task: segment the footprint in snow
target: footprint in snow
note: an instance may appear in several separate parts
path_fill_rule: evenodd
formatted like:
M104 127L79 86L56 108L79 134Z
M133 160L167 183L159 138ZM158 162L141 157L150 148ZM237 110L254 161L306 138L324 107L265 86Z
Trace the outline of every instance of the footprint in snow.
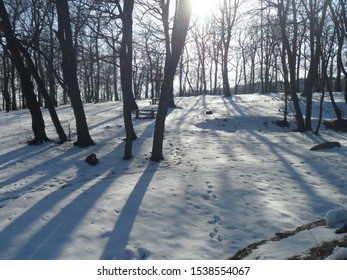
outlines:
M207 187L207 194L202 195L203 199L208 200L211 198L212 195L212 198L216 199L217 197L216 193L215 195L213 188L214 189L213 185L210 184L210 181L206 181Z
M213 218L213 220L208 222L210 224L214 225L212 231L209 234L209 235L211 239L215 239L219 241L220 242L222 242L222 238L220 234L219 233L219 227L216 225L215 224L219 222L220 221L220 217L218 215L214 215Z
M209 221L208 222L208 223L213 225L221 221L221 218L217 215L213 215L212 219Z

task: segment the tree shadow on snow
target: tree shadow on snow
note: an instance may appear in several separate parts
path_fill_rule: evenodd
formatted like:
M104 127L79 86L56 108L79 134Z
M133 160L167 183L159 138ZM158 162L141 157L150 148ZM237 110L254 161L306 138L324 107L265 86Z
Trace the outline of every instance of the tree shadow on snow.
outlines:
M107 234L108 240L100 259L147 259L149 256L149 251L142 248L137 248L137 252L134 252L129 249L126 249L137 215L146 192L158 167L158 164L148 164L145 170L130 194L124 206L112 231Z
M126 247L139 207L156 169L156 165L149 162L147 167L139 167L135 171L129 168L132 161L122 161L120 157L121 164L112 159L119 157L124 149L124 142L108 153L102 155L100 163L94 167L88 166L84 161L85 156L91 150L72 147L64 152L42 162L32 170L27 171L7 180L7 184L14 183L21 180L25 180L33 172L42 172L41 176L9 193L3 198L24 199L32 192L46 192L41 197L36 193L34 197L40 198L24 212L17 216L16 213L8 214L12 221L0 231L0 258L21 259L58 259L62 256L68 259L70 254L74 259L82 253L73 251L77 244L85 242L81 251L86 253L80 257L86 259L109 258L146 258L150 254L144 249L138 249L138 252L133 253ZM74 237L75 232L86 229L97 225L99 221L87 221L87 215L92 211L105 211L101 209L97 210L96 206L103 209L103 205L97 204L98 200L104 199L106 193L116 186L122 192L122 185L117 180L122 176L140 176L136 174L142 174L138 182L131 193L120 215L112 232L105 234L105 237L109 239L103 253L93 251L94 244L88 250L88 242L92 243L93 241L87 232L78 237ZM55 178L63 178L62 173L72 168L77 169L77 174L67 177L61 182L57 182ZM97 153L110 139L106 138L103 142L91 147L92 151ZM123 205L124 196L116 197L114 205ZM14 153L18 156L22 157L22 152L32 147L27 146ZM107 214L112 220L117 220L117 212ZM143 143L135 141L135 149ZM33 150L34 156L39 156L40 153ZM150 124L145 130L153 129ZM47 146L41 152L45 153ZM135 174L128 174L129 170ZM109 136L114 139L115 135ZM96 232L100 232L99 228Z
M12 244L17 242L15 240L30 233L33 224L36 228L38 223L42 222L41 229L36 232L33 232L30 238L26 239L16 252L11 253L11 259L54 259L59 258L60 253L65 249L65 245L70 241L70 236L77 226L81 223L88 212L102 195L112 184L112 183L118 176L111 167L103 171L99 176L105 179L97 180L93 185L93 175L86 177L77 175L65 185L51 192L39 200L30 208L19 216L0 232L0 239L4 241L0 245L0 252L11 251ZM85 174L84 169L89 168L86 163L81 162L78 168L81 175ZM71 201L65 204L71 196L76 196ZM53 209L58 207L62 208L57 211ZM50 215L56 215L51 218Z

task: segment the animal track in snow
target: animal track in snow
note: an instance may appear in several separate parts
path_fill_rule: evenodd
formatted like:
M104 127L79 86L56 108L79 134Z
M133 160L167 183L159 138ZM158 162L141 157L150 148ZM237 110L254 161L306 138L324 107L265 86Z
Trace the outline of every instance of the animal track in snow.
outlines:
M217 197L218 196L214 193L214 189L213 185L209 184L212 182L209 181L204 182L207 184L207 189L206 194L204 194L202 195L203 199L208 200L212 197L212 198L216 199Z
M221 219L218 215L213 215L212 219L208 221L209 224L214 225L222 220Z
M193 200L192 199L190 191L190 189L194 186L190 184L186 186L185 198L187 202L187 205L195 208L196 209L201 209L201 205L195 204L189 201Z
M219 228L218 224L221 222L221 218L217 215L213 215L212 219L207 222L209 224L213 226L212 230L209 234L209 237L210 235L211 239L215 239L219 241L220 242L222 242L222 238L220 234L219 233Z

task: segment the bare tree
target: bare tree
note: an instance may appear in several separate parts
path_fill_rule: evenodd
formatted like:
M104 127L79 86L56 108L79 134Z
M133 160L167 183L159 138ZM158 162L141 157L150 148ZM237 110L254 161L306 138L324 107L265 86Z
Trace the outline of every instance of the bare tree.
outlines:
M45 84L40 75L39 72L31 58L30 54L28 52L23 46L19 45L21 53L22 53L26 61L28 69L36 82L38 90L38 91L43 98L50 114L53 123L59 136L59 143L63 143L67 141L68 140L55 109L53 102L45 86Z
M203 94L207 94L207 67L208 59L207 59L209 47L210 35L209 22L204 22L206 23L201 25L195 24L192 29L193 37L194 42L197 53L198 65L197 82L197 86L196 90L203 93Z
M34 138L29 144L38 144L43 142L49 140L45 132L45 126L41 110L36 96L34 92L34 87L31 78L30 72L24 63L24 59L21 54L20 49L20 43L15 36L11 25L9 19L7 11L4 4L3 0L0 0L0 28L4 34L6 38L7 43L7 47L11 55L11 58L19 74L21 82L23 94L25 97L26 102L31 114L32 120L32 129L34 134Z
M229 71L228 67L229 61L229 57L230 45L232 37L232 33L237 17L237 13L239 8L241 4L241 0L223 0L220 9L221 16L220 21L221 36L223 47L223 65L222 69L223 83L223 92L226 97L231 96L231 93L229 79L229 75L228 77Z
M302 1L308 16L310 40L310 63L308 75L305 81L305 85L303 94L306 98L306 117L305 130L312 130L311 120L312 110L312 97L314 84L318 77L318 71L320 60L322 56L322 48L321 44L323 28L326 20L326 15L328 6L330 1L323 1L321 2L313 0L309 0L307 5L306 1Z
M140 3L143 8L141 19L146 15L149 15L151 19L150 22L146 21L147 26L143 27L150 33L152 38L163 45L164 54L160 54L160 56L163 56L164 66L163 68L166 69L170 57L172 56L173 52L172 46L174 45L172 41L172 34L173 28L172 23L174 22L173 18L177 13L178 4L179 0L175 0L175 4L170 0L141 0ZM174 98L174 93L172 88L172 92L169 93L169 101L168 106L173 108L175 107ZM154 75L154 78L159 82L158 86L160 91L160 87L163 80L158 75L161 75L160 71L157 75ZM162 66L156 65L158 67Z
M347 70L345 66L343 61L343 57L345 41L347 37L347 5L346 1L342 0L335 1L330 1L330 12L332 16L332 19L336 28L337 42L337 63L338 71L342 72L345 77L345 81L347 81ZM347 82L345 82L345 90L344 88L345 96L345 102L347 105Z
M77 73L77 68L76 51L73 42L73 37L71 25L69 6L67 0L55 0L58 17L58 27L57 36L60 43L62 54L62 67L64 80L73 109L76 121L77 135L77 140L74 144L77 146L84 147L95 144L94 143L90 135L84 110L79 87Z
M132 70L133 46L133 16L134 0L123 1L123 8L120 4L120 1L116 1L116 3L122 23L122 37L120 51L120 65L121 83L123 99L123 109L124 121L126 133L126 143L124 155L124 159L130 159L132 156L132 141L136 139L137 137L134 131L132 121L131 111L138 109L137 105L134 100L132 85L133 87L132 77L133 79Z
M176 69L182 52L184 47L192 9L190 0L178 0L177 11L174 19L171 42L171 54L167 60L165 67L165 74L162 86L155 127L152 150L151 160L155 161L159 161L163 159L163 144L165 124L166 117L173 87L174 79L176 73Z
M281 31L281 38L284 50L281 55L286 55L285 59L282 60L284 65L288 63L289 69L290 91L292 101L295 109L295 113L298 131L304 131L305 129L304 121L297 94L296 89L296 71L298 71L296 63L297 54L298 50L297 42L298 38L298 13L296 0L277 0L277 2L269 2L269 6L275 6L279 20L279 23Z

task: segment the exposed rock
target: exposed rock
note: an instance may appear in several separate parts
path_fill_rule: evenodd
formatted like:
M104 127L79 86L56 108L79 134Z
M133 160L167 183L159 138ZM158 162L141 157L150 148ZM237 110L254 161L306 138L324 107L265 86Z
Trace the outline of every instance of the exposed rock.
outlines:
M90 155L86 157L85 162L86 162L90 165L93 166L97 164L98 162L98 160L95 153L94 153L90 154Z

